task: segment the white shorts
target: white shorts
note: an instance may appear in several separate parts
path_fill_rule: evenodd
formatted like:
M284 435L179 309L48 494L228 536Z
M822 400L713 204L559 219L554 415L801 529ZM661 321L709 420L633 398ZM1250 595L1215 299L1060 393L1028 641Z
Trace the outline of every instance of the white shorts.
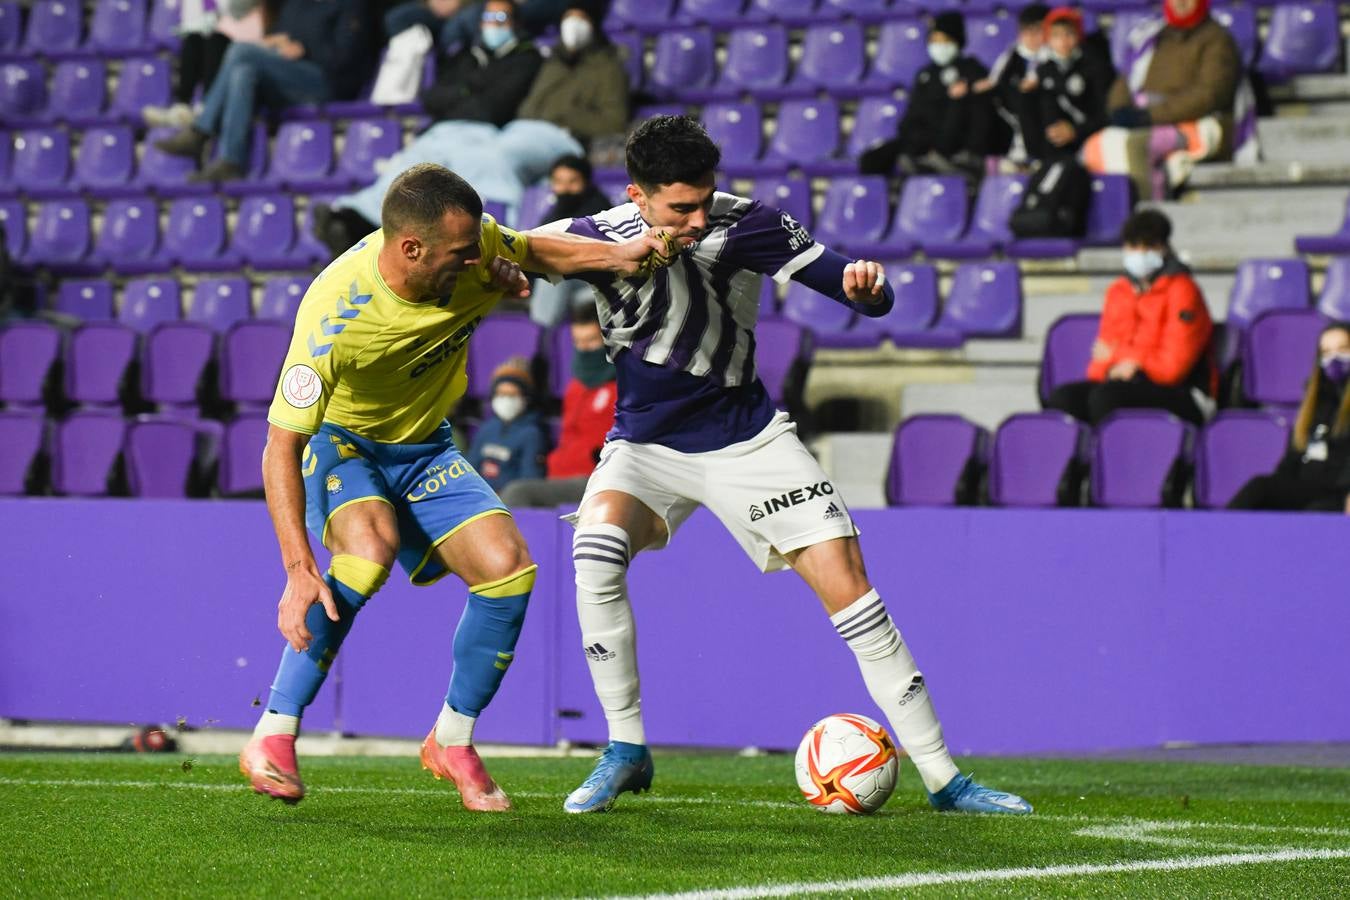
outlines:
M787 413L778 412L768 426L753 438L721 449L700 453L684 453L659 445L612 441L603 448L598 465L588 480L582 504L601 491L619 491L634 496L663 519L669 536L702 504L715 514L759 568L766 572L786 567L785 554L831 539L859 534L844 503L815 458L804 448ZM564 517L575 525L577 513Z

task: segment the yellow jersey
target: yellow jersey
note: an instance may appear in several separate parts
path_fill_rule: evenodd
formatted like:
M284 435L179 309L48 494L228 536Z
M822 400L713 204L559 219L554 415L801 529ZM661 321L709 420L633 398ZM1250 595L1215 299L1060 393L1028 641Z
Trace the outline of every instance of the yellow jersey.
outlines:
M268 414L269 422L292 431L313 435L327 421L375 442L386 443L417 443L430 437L462 396L467 386L466 361L468 340L484 316L499 302L503 292L492 286L488 266L499 255L521 264L525 259L528 239L483 215L480 264L461 273L451 296L436 302L412 303L396 295L382 278L376 262L384 242L382 231L375 231L329 264L309 287L298 310L292 340Z

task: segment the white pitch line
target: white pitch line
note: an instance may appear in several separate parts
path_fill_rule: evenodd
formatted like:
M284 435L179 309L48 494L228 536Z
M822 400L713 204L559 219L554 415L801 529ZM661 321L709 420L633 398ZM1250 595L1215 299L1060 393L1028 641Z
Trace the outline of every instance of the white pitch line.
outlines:
M643 900L747 900L820 894L893 890L932 886L1027 879L1054 879L1103 874L1187 870L1275 863L1350 859L1350 849L1282 849L1263 852L1232 853L1209 856L1191 856L1168 859L1104 864L1076 864L927 873L914 873L836 881L804 882L722 889L709 889L677 893L642 895Z

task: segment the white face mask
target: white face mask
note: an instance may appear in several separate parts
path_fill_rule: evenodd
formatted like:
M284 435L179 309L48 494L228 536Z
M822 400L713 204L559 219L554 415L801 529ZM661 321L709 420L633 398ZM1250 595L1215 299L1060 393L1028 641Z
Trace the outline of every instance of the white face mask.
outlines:
M593 27L590 21L578 16L570 16L562 20L560 24L560 36L563 46L568 50L574 52L587 46L591 43L593 36Z
M492 398L491 407L495 416L505 422L512 421L525 410L525 401L522 396L506 395L497 395Z
M1139 281L1147 281L1163 267L1164 259L1163 254L1155 250L1127 250L1123 250L1122 259L1123 267L1128 274Z
M948 65L957 57L959 50L956 44L948 42L931 42L926 45L931 61L943 68Z

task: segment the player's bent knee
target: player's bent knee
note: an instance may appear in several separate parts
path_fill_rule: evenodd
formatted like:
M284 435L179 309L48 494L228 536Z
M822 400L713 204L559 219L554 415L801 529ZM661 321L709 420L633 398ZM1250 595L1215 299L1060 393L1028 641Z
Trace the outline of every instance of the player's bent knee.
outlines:
M525 568L501 578L480 584L470 586L469 591L474 596L493 600L514 601L507 605L519 619L523 620L525 608L537 577L538 565L532 563Z
M356 555L340 553L334 555L331 561L330 570L334 578L362 596L368 598L373 595L384 585L390 574L390 567Z
M627 567L631 557L629 534L617 525L599 524L578 527L573 542L573 558L579 602L602 603L612 602L622 598Z

